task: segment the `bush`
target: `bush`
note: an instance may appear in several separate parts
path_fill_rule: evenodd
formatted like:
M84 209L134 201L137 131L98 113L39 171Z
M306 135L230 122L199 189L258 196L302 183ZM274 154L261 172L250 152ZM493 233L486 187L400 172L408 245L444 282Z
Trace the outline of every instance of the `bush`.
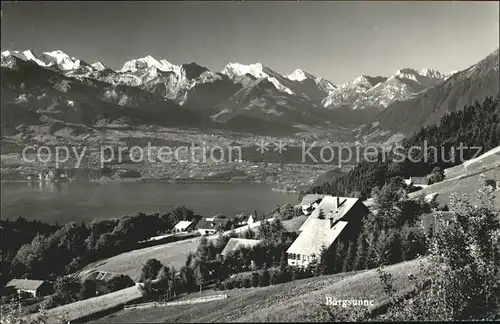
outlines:
M214 290L220 290L222 285L221 284L220 282L217 282L214 287Z
M218 283L218 290L222 290L220 291L226 290L226 286L225 286L224 282L220 282L222 283ZM217 284L216 285L217 287Z
M107 284L107 289L108 287L109 292L112 292L130 287L135 285L135 282L128 276L124 275L120 275L110 279Z
M252 286L251 281L251 279L249 278L245 278L243 281L243 287L246 288L250 288Z
M159 261L158 260L153 258L146 261L141 270L141 273L140 282L145 282L143 281L155 279L163 266L163 264Z
M234 282L231 280L229 280L225 282L225 288L228 290L232 290L234 287Z
M235 279L234 286L236 288L241 288L243 287L243 283L241 279L237 279L236 281Z
M412 300L401 303L395 303L396 297L392 288L392 280L388 274L380 270L379 276L384 286L386 293L391 300L392 307L384 319L389 320L414 319L418 321L455 321L485 319L498 319L498 312L500 305L500 212L495 206L495 196L492 188L484 185L484 178L482 175L483 186L479 191L475 201L453 194L450 199L451 209L457 213L450 219L444 220L440 218L436 225L433 237L427 237L430 242L426 266L421 262L421 268L425 270L420 278L413 278L414 284L417 288L417 294Z
M270 282L270 274L268 270L266 268L263 272L261 277L260 278L260 286L269 286Z
M258 287L260 282L260 274L257 272L253 272L252 275L251 283L252 287Z

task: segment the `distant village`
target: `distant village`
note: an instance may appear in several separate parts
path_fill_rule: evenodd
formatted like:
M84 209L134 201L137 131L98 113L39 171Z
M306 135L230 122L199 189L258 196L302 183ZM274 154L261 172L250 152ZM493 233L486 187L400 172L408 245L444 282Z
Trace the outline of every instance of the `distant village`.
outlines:
M35 174L30 174L26 176L26 180L29 181L62 181L62 182L66 181L70 181L72 180L68 175L67 173L63 172L58 169L54 170L56 171L48 170L50 171L43 171L39 173Z

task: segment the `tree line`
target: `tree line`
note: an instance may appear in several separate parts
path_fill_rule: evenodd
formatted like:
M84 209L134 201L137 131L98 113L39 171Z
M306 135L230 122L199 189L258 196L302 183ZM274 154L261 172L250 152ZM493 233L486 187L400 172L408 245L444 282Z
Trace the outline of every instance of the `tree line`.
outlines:
M478 152L471 147L480 147L482 153L494 148L499 145L500 135L500 104L489 97L481 104L476 101L473 105L467 106L462 110L449 113L442 118L439 125L432 125L424 127L413 135L402 142L402 150L396 151L395 147L391 150L378 153L377 159L373 161L361 161L346 175L338 177L307 189L301 195L312 193L348 196L355 196L363 198L369 197L374 186L382 186L392 178L398 176L406 178L411 176L416 177L426 176L434 170L433 174L441 170L461 163L457 149L462 144L470 149L463 149L463 156L465 160L470 158ZM438 149L438 155L430 148L434 147ZM404 155L404 160L398 157ZM433 176L431 182L437 178Z
M4 239L2 243L2 254L8 256L2 264L2 277L6 280L10 278L29 278L55 280L59 276L71 273L94 261L134 249L139 247L139 242L156 235L171 231L177 222L182 220L195 221L199 220L201 216L196 215L190 210L183 206L178 206L168 213L162 214L157 213L149 214L141 214L119 218L101 219L95 220L89 224L72 222L61 226L41 225L37 222L32 225L32 230L36 229L37 233L14 245L7 243L8 249L4 251ZM6 230L12 227L8 223L2 223ZM25 245L19 246L22 242Z

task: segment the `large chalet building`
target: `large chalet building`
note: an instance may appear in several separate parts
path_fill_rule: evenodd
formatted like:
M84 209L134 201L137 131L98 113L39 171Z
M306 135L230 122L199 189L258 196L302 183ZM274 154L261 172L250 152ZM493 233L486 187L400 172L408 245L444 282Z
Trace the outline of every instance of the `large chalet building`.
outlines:
M288 264L292 266L301 266L305 267L314 262L319 262L320 255L323 247L328 249L337 241L343 241L345 242L356 239L360 230L361 220L369 211L359 198L355 198L328 196L324 196L318 204L315 196L313 202L317 204L299 230L300 234L287 251ZM309 204L309 208L314 207Z

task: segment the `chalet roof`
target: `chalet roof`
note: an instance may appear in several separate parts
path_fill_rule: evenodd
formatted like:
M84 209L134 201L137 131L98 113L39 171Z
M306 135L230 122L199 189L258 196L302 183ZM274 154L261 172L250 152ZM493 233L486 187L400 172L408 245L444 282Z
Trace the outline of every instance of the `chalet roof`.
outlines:
M348 223L345 221L338 221L334 226L330 228L328 219L316 219L311 220L310 225L300 234L286 252L289 253L304 255L313 255L320 256L323 245L326 248L330 247L341 233Z
M201 219L198 223L196 227L196 229L216 229L219 225L226 229L227 226L229 221L228 219L224 219L212 218L208 219L204 218L206 219Z
M255 246L261 242L261 240L248 239L234 238L230 238L230 239L221 253L221 255L225 256L229 254L229 253L237 250L242 247L251 247Z
M321 209L325 215L325 219L332 218L334 223L344 217L351 209L360 199L359 198L341 197L332 196L328 195L323 198L319 205L311 214L301 227L300 226L299 231L303 231L310 224L313 219L318 219L319 214Z
M42 280L21 279L12 279L6 284L6 288L10 287L15 289L24 290L36 290L46 281Z
M411 177L411 182L415 185L427 185L427 178L425 177Z
M179 221L174 227L174 229L181 230L188 228L193 222L191 221Z
M91 280L95 280L103 282L108 282L112 279L123 275L120 273L111 272L99 271L92 271L90 272L85 274L82 278L82 282L87 279Z
M308 205L316 201L317 200L321 199L326 195L314 194L308 194L303 197L301 202L293 207L297 208Z

